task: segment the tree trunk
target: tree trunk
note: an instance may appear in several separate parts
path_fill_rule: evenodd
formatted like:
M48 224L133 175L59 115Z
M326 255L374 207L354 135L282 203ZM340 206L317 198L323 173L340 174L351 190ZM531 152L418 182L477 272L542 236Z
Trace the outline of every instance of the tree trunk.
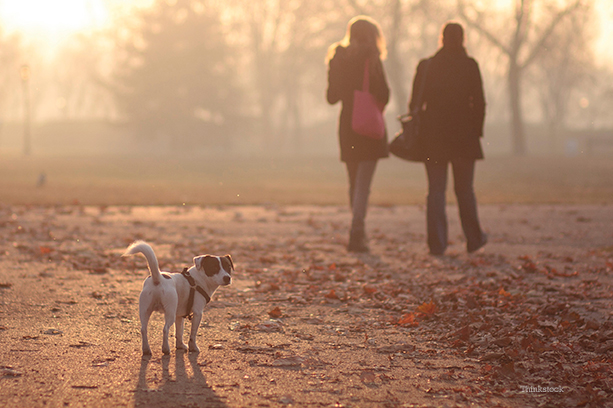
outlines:
M512 58L509 68L508 84L510 100L512 141L513 155L522 156L527 153L526 144L524 124L521 109L521 67L520 69Z
M391 87L395 91L391 93L396 105L397 114L407 113L408 97L406 90L406 86L403 69L403 64L400 58L400 53L398 49L398 45L401 33L402 23L402 17L401 2L396 0L392 6L393 21L388 38L388 48L387 71Z

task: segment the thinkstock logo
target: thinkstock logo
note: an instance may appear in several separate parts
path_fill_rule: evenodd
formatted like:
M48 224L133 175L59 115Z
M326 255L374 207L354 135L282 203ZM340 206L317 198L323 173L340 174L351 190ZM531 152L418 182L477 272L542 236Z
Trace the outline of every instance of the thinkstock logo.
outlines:
M560 393L564 392L564 390L562 386L552 387L530 386L521 386L520 384L521 393Z

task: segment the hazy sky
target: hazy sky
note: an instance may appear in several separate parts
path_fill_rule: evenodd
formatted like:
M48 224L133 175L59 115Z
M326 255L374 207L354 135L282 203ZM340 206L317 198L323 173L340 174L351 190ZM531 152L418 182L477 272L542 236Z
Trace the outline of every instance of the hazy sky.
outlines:
M0 23L6 32L22 31L27 40L34 40L44 38L52 44L57 43L76 31L85 30L92 28L101 28L112 23L115 18L129 12L132 7L136 6L145 7L153 3L154 0L0 0ZM610 45L613 40L613 0L595 0L596 6L596 14L600 20L601 34L596 45L596 49L600 64L613 64L613 49ZM513 0L496 0L501 3L510 2Z

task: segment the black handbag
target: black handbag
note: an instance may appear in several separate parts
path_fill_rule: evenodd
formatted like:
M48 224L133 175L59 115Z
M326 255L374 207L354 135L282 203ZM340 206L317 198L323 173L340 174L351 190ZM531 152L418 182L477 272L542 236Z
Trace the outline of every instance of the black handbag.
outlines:
M412 112L399 116L398 119L401 124L401 130L396 133L395 137L389 145L389 152L402 159L410 161L424 161L426 157L425 152L423 126L421 118L422 110L422 99L426 81L426 76L430 60L426 60L425 71L421 82L416 101L417 108Z
M401 129L389 145L389 150L393 155L405 160L412 161L424 161L425 152L423 142L423 137L420 136L420 115L418 111L412 114L406 114L398 117L401 124Z

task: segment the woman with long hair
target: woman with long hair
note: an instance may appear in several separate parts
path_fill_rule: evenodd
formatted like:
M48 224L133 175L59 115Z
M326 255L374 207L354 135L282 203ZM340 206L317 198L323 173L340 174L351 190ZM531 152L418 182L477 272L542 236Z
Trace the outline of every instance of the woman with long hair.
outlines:
M340 41L330 46L326 60L328 67L328 77L327 100L330 104L342 103L338 129L341 161L345 163L348 171L350 204L352 212L352 221L348 247L351 252L369 252L365 231L365 221L371 184L378 159L388 157L388 148L387 135L380 139L375 139L356 133L352 128L352 119L354 90L361 90L367 62L369 74L369 91L381 106L385 106L389 101L390 93L382 62L386 55L385 41L378 24L371 18L364 16L356 16L349 22L345 37Z
M457 199L461 223L466 240L467 252L474 252L486 244L487 238L480 226L477 211L477 203L473 187L475 160L484 159L480 139L483 135L485 104L481 75L477 62L467 55L464 45L464 30L460 24L450 22L445 25L442 32L442 47L431 58L420 61L417 68L413 84L413 95L409 104L409 111L420 110L424 133L424 160L428 181L427 212L427 240L430 252L434 255L443 255L448 245L446 212L445 207L446 201L447 171L450 163L453 173L455 194ZM416 100L423 81L425 81L421 106L416 106Z

